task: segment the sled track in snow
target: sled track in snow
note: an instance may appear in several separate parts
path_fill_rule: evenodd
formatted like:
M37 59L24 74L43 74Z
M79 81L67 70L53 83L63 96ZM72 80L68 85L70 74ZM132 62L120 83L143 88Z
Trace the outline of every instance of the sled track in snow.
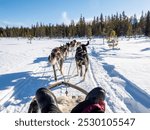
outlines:
M121 108L118 108L117 104L115 104L114 100L110 100L113 99L115 99L115 102L117 99L117 102L122 102L123 98L120 94L117 93L116 88L118 88L114 86L116 85L110 81L112 80L108 79L111 77L107 77L107 75L105 73L103 67L102 69L102 64L98 62L95 61L98 59L92 56L91 57L91 58L93 62L90 62L90 69L92 73L92 75L91 75L94 79L94 80L97 85L98 86L104 88L106 91L106 101L108 105L107 107L109 107L108 110L109 108L108 112L113 111L111 112L116 112L115 110L116 108L120 109L122 109L120 110L125 112L127 111ZM94 68L99 68L99 72L97 76L96 73L97 72ZM93 63L95 64L92 64ZM109 90L111 91L108 91Z
M123 76L119 74L118 74L120 78L124 80L126 83L125 90L136 100L143 105L148 108L150 108L150 94L149 96L146 92L145 94L144 91L140 89L140 88L130 81Z
M19 81L21 82L16 83L14 87L15 87L15 91L13 90L12 90L1 99L1 101L7 98L7 99L3 105L5 109L6 108L12 104L11 99L14 99L12 98L17 97L17 95L22 93L24 89L25 90L31 82L32 78L31 80L31 77L27 77L24 81ZM34 70L36 71L40 70L38 69Z
M46 72L48 72L49 71L49 68L46 69L46 68L43 69L40 68L37 69L37 71L35 71L32 73L33 74L33 73L41 73L41 75L39 76L39 78L43 78L45 76ZM22 112L24 110L24 108L28 107L28 106L26 106L26 104L23 104L23 106L21 107L19 112ZM39 87L42 87L45 86L45 84L43 80L40 84ZM32 82L35 82L31 79L31 82L30 82L29 86L32 84ZM33 90L33 93L35 93L35 91L38 89L38 87L36 89ZM49 81L49 78L46 79ZM27 109L26 112L27 112ZM48 69L48 71L47 70ZM44 67L45 67L45 66ZM42 72L42 73L41 72ZM29 102L30 102L30 101Z
M117 91L112 87L111 87L114 91L116 95L117 96L122 100L124 100L124 102L128 108L128 110L129 108L131 112L142 112L144 111L140 111L137 109L138 105L142 104L140 105L142 105L146 108L150 108L150 95L147 95L149 94L143 92L143 90L142 90L137 86L126 78L117 72L115 72L116 75L114 76L118 77L125 82L125 87L123 88L127 94L131 96L129 100L129 97L127 100L117 94ZM116 84L112 82L113 83L112 84L116 86L118 85ZM111 82L106 82L109 84L111 83ZM138 102L139 104L137 104Z
M41 73L41 72L43 73L39 76L37 77L41 78L44 77L44 76L46 72L46 68L42 68L42 70L39 66L38 68L34 69L33 70L29 77L24 77L26 78L22 81L17 82L14 86L15 88L15 90L11 89L13 90L10 91L0 99L1 102L5 102L1 105L2 107L1 111L2 111L8 107L15 103L16 102L11 102L14 100L12 99L18 97L18 95L20 95L26 92L27 89L30 85L31 87L32 82L34 82L34 78L32 76L35 72L35 74L37 73ZM20 112L22 111L26 104L24 104L23 107L19 107L20 110L18 111ZM43 82L45 81L41 82L41 85L43 85Z
M89 64L89 68L88 72L90 73L90 76L95 87L101 87L106 90L106 88L104 84L103 85L103 81L102 83L99 79L96 79L99 77L96 77L94 72L94 68L91 62L91 59L89 63L91 64ZM109 113L110 112L107 107L106 112ZM106 100L109 105L109 100L106 99ZM101 75L100 73L99 75ZM106 92L107 94L107 91ZM112 103L111 102L111 104L112 104Z
M31 77L27 77L24 81L20 81L14 85L15 89L15 92L13 92L13 90L10 91L4 96L0 99L1 102L8 97L9 97L8 100L4 101L6 102L10 100L13 96L17 95L17 93L18 93L23 89L26 83L28 84L29 80L30 82ZM23 88L22 87L23 85Z
M93 70L93 68L90 60L89 65L89 70L88 70L93 83L95 87L103 87L101 88L106 89L102 86L103 85L98 82Z
M107 87L111 88L112 92L114 93L116 97L113 97L118 99L116 100L124 101L124 103L128 109L132 112L145 112L145 110L143 111L137 109L138 105L140 105L140 104L149 109L150 108L150 104L149 99L150 101L150 95L149 95L145 93L141 90L133 83L131 82L123 76L114 70L112 70L116 77L118 77L124 81L125 81L125 88L126 89L122 88L123 91L126 90L125 93L132 96L128 98L130 99L125 100L123 96L117 92L117 87L118 87L116 83L112 82L112 76L109 72L109 71L107 72L104 67L102 63L98 62L100 63L96 63L101 67L98 68L102 68L103 67L102 73L100 73L100 75L104 74L105 75L104 71L106 71L108 76L108 79L103 76L102 77L104 78L99 78L97 81L98 75L97 77L95 76L94 78L94 72L93 73L93 77L95 81L99 85L105 89L105 86L107 89ZM91 54L91 58L93 58L96 62L97 58L99 60L101 60L100 54L94 50L92 48L91 53L96 54L94 55ZM115 104L111 102L110 103L110 98L108 97L106 97L106 100L112 111L113 111L113 107L111 106L115 106ZM92 65L90 65L91 69L91 71L94 71L93 69L97 67L93 67L92 69ZM111 94L110 92L108 93L107 91L107 95L109 96ZM111 67L111 65L109 66L108 64L108 67ZM92 64L91 61L90 64ZM98 80L99 82L99 83L97 82ZM139 104L136 103L138 102ZM92 52L93 51L95 52Z
M37 77L40 78L45 78L45 76L47 76L45 80L47 80L48 83L50 81L52 77L50 76L49 71L51 72L49 66L44 66L46 65L42 66L42 70L40 67L40 64L37 69L31 73L32 76L32 74L36 75L36 73L41 73L41 75ZM38 88L42 87L46 87L47 85L48 84L44 81L41 81L39 85L38 83L38 87L37 85L36 88L33 89L33 97L35 93ZM22 112L24 109L24 112L27 112L27 108L29 107L29 103L28 105L24 104L22 105L24 106L20 107L20 111L18 112ZM32 83L33 82L35 82L33 78L33 80L31 78L31 81L29 85L30 87ZM32 99L31 98L30 101L27 102L30 103ZM46 73L48 73L48 77L47 74Z

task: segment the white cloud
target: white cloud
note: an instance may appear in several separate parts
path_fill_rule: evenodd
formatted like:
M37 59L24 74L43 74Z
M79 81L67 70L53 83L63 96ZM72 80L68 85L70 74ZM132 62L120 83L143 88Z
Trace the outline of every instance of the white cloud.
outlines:
M70 24L71 21L69 17L68 16L68 15L66 11L62 12L62 22L67 25Z

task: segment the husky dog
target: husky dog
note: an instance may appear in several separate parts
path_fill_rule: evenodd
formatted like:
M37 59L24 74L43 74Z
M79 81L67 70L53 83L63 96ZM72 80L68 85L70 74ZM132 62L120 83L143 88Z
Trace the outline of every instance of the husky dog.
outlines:
M54 74L55 80L57 80L56 71L55 65L58 65L59 68L57 69L60 69L61 74L63 74L62 69L63 64L64 60L64 56L60 47L55 47L57 48L54 48L48 58L48 60L53 67Z
M77 47L81 45L81 42L77 42L76 44L76 48Z
M78 42L75 40L71 41L70 43L66 43L66 47L67 46L69 51L72 51L80 45L81 45L81 42Z
M79 48L78 46L76 50L75 58L77 69L77 75L79 72L79 68L80 70L80 75L81 77L83 73L82 70L82 65L86 66L85 67L85 72L83 78L83 80L85 80L85 76L88 69L89 61L89 60L86 47L87 46L89 45L89 41L88 40L87 44L80 44Z
M70 48L72 52L76 46L77 42L78 41L74 40L70 42Z
M77 46L76 45L76 42L78 41L74 40L70 42L70 46L73 47Z
M69 47L66 43L66 45L60 46L60 50L63 55L64 59L66 59L68 55L69 51Z

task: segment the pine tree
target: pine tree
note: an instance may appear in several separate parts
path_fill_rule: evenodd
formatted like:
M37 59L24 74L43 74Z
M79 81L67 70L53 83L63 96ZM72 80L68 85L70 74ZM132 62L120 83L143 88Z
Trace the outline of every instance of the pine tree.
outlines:
M127 35L130 39L130 37L132 34L132 25L129 23L128 26Z
M138 22L136 15L135 13L134 16L132 19L132 24L133 34L136 35L137 35Z
M146 19L146 25L145 32L145 36L150 36L150 11L148 11Z
M92 32L93 36L96 36L96 21L95 16L92 22Z
M74 20L72 20L70 25L69 26L69 35L68 33L69 37L75 37L76 31Z
M104 27L105 29L104 25L104 21L103 14L101 12L100 19L100 30L101 28L100 33L102 35L104 35Z
M139 21L137 20L136 15L132 16L132 18L127 17L124 11L120 14L116 13L115 15L111 14L113 15L103 17L103 16L102 12L99 17L94 17L92 21L90 22L85 21L85 19L82 15L79 19L78 23L76 23L72 20L70 25L60 24L53 25L49 24L50 25L45 25L42 23L39 24L38 22L34 25L30 26L32 28L20 26L22 27L12 27L0 28L0 37L31 37L29 36L36 37L48 37L52 38L57 37L81 37L88 36L86 37L97 36L110 36L110 32L114 29L116 36L118 36L125 35L123 36L139 35L145 34L146 36L150 36L150 12L148 11L146 15L143 15L143 11Z
M86 34L87 38L91 38L92 34L92 28L89 23L86 27Z
M140 20L138 26L140 30L141 30L140 35L144 34L145 30L145 18L142 10L142 16L141 14Z
M0 27L0 37L3 37L3 29L4 28Z

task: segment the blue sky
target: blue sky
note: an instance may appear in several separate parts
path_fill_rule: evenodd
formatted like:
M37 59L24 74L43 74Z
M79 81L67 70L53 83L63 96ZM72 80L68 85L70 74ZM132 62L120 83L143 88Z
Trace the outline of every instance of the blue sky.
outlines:
M122 13L123 10L129 16L136 14L138 16L142 15L141 14L142 10L146 13L150 8L150 0L0 0L0 26L7 26L5 25L13 26L31 26L32 24L36 24L37 22L41 22L45 24L51 23L54 24L58 23L59 24L63 23L63 22L67 24L72 20L76 21L80 18L81 14L88 20L93 18L94 16L98 16L102 13L104 14L102 15L107 15L116 14L116 12L121 13Z

